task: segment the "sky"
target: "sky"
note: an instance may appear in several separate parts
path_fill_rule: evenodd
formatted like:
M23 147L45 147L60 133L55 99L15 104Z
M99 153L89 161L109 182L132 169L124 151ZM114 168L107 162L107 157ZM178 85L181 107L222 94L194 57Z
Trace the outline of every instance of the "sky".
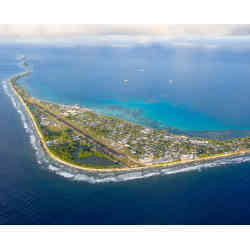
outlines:
M216 24L208 25L205 24L201 25L196 24L194 25L190 24L186 25L178 24L180 25L166 24L157 24L149 25L151 24L137 25L139 24L131 25L123 25L117 24L119 25L111 24L113 25L89 24L86 25L82 24L0 24L0 35L3 36L25 37L32 36L30 37L38 36L36 37L61 36L84 35L126 35L135 36L139 35L154 36L183 36L190 35L213 36L222 36L231 35L229 36L250 35L250 25L238 25L228 24L224 25L222 24L214 25Z
M228 24L209 25L205 24L185 25L180 24L176 25L170 24L148 24L140 25L112 24L108 25L96 24L0 24L0 42L12 41L16 42L41 43L59 43L71 45L77 43L92 45L108 45L120 47L124 47L131 46L131 44L146 44L156 42L169 42L180 47L196 47L202 46L211 49L218 48L218 43L207 43L202 44L198 41L201 39L219 38L223 40L229 37L235 40L246 37L250 38L250 25Z

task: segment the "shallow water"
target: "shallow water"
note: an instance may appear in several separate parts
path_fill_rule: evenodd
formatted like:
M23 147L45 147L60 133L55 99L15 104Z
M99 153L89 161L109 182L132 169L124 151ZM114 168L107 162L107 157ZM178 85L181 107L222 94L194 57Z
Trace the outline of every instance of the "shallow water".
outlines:
M18 101L12 94L8 86L2 84L0 91L0 114L2 118L0 124L0 174L1 178L0 187L0 224L246 224L250 223L249 195L250 183L250 156L242 156L230 159L222 159L206 163L146 171L110 174L92 174L66 167L51 160L42 149L31 122L25 111ZM2 54L0 75L1 81L20 71L16 64L15 57L10 58ZM22 53L23 48L12 51L13 54ZM35 52L31 49L31 54Z
M26 134L23 121L13 106L9 97L0 88L0 116L6 118L1 121L0 139L0 174L1 178L0 187L0 224L250 224L249 196L250 179L250 165L248 156L232 160L221 160L219 164L214 162L205 164L201 168L193 166L176 171L172 169L171 174L152 172L144 173L148 178L143 178L142 173L129 173L118 176L89 176L83 173L79 173L52 162L43 155L43 151L36 150L31 145L30 137L29 131L29 121L27 120Z
M238 48L214 50L198 49L179 49L157 46L125 48L93 47L80 46L64 48L52 47L44 48L34 46L28 49L22 48L24 54L28 56L34 71L28 80L23 81L23 86L35 96L39 98L61 103L78 104L85 105L92 108L101 113L111 115L157 128L172 127L187 130L202 130L246 129L250 128L249 97L250 66L249 51L239 51ZM125 78L129 83L124 84Z
M83 180L90 183L113 182L117 182L145 178L157 175L166 175L195 170L200 170L203 168L207 168L216 167L229 164L245 162L250 160L250 155L232 157L223 159L219 159L207 162L196 163L179 165L179 166L151 169L139 171L116 173L93 173L83 170L73 169L69 167L55 161L44 151L40 143L39 137L30 118L25 109L19 100L15 95L10 87L9 83L4 83L3 86L4 91L10 98L14 108L17 110L21 118L25 131L29 136L31 145L32 145L36 155L37 161L41 166L55 172L57 174L70 179L78 181Z

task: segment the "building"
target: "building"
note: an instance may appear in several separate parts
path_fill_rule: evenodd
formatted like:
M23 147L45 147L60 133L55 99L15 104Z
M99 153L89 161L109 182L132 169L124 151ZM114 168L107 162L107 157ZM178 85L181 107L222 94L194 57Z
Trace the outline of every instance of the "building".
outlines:
M181 155L181 159L182 161L191 160L195 158L195 156L192 152L191 154L185 154Z
M48 147L58 144L57 140L53 140L51 141L47 141L46 143Z

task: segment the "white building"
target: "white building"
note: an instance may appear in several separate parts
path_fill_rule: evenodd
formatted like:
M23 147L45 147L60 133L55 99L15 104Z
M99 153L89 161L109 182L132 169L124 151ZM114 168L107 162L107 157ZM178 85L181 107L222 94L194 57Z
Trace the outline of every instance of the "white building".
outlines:
M195 155L193 154L183 154L185 155L181 155L181 160L183 161L187 160L191 160L195 158Z

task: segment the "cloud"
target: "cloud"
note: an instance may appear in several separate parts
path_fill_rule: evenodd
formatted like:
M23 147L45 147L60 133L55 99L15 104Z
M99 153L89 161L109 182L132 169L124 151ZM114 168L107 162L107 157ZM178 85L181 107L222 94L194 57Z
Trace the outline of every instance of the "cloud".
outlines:
M202 43L191 42L187 42L183 41L184 42L172 42L172 45L177 47L192 48L199 48L214 49L218 48L218 45L214 44Z
M91 25L75 24L34 24L30 25L22 24L0 24L0 43L17 43L38 44L58 46L58 47L82 45L93 46L107 46L125 48L139 45L145 47L154 44L179 48L218 49L222 48L225 49L250 50L250 25L161 25L101 25L95 24Z
M161 24L151 25L147 24L143 25L106 25L91 24L86 25L82 24L0 24L0 36L5 37L27 38L28 37L59 37L82 36L153 36L166 36L170 37L175 36L239 36L250 35L250 25L230 25L232 24L225 25L221 24L215 25L214 24L210 25L170 25Z

